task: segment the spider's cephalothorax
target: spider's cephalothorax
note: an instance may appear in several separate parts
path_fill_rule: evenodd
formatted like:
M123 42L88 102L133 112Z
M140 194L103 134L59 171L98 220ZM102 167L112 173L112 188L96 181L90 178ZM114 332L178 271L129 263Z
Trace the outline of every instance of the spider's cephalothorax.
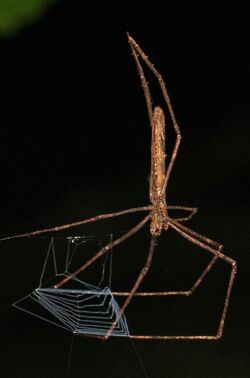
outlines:
M154 108L152 116L152 125L151 160L150 188L150 200L153 205L152 214L152 218L150 228L151 234L156 236L161 234L162 229L167 229L168 227L167 218L168 220L167 211L167 207L166 202L165 193L163 189L166 177L166 173L165 160L166 156L165 149L165 119L163 111L159 106Z

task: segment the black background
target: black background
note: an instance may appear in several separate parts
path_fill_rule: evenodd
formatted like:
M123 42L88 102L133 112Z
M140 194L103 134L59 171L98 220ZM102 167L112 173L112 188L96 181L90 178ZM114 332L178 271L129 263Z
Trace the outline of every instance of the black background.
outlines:
M177 2L131 3L114 1L94 3L75 1L60 1L51 7L41 20L0 41L1 57L0 91L1 101L0 119L1 127L1 208L0 217L2 237L51 225L62 224L106 212L148 204L148 179L150 163L150 130L143 94L126 38L127 29L149 56L166 81L183 137L182 143L168 188L168 204L197 206L201 210L189 226L224 244L226 254L237 260L239 270L230 305L223 339L218 342L135 342L149 377L249 377L249 302L249 213L249 112L247 108L248 68L248 48L247 23L249 15L247 2L219 7L209 3ZM10 307L12 302L27 293L39 271L34 252L20 251L18 256L5 242L1 256L2 348L2 377L56 377L65 375L70 343L69 335L19 313ZM94 340L79 339L74 343L68 377L144 377L143 373L130 342L113 340L104 343ZM159 89L152 76L146 70L153 93L153 105L163 104ZM92 228L91 233L119 231L119 221L113 224L114 230L101 225ZM168 121L167 126L167 145L168 157L172 148L174 134ZM212 286L215 290L221 276L217 276ZM225 288L229 271L226 265L225 272ZM183 275L178 275L178 282L183 281ZM23 275L27 279L22 286Z

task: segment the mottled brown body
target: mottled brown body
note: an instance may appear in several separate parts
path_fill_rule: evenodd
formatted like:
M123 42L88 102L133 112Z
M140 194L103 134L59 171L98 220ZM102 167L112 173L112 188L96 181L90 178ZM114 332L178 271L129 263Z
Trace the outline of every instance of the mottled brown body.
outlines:
M165 194L163 190L164 185L166 177L166 166L165 161L166 157L165 148L165 119L163 111L158 105L153 111L152 118L152 129L151 152L151 163L150 186L150 200L153 205L153 212L150 229L152 235L156 235L157 236L161 234L162 229L167 229L167 208Z

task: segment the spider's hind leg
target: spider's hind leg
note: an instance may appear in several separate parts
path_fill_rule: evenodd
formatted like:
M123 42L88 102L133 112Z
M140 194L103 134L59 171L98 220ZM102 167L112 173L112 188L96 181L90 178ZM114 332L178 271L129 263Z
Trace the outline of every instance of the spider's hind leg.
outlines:
M212 240L207 237L200 234L188 228L180 223L175 219L170 221L177 226L181 231L189 235L190 236L192 236L200 241L213 247L214 251L221 253L222 248L223 250L223 245L216 242ZM203 271L189 290L187 290L187 294L185 295L191 295L198 287L204 279L205 277L209 272L219 256L220 255L216 254L214 256Z
M217 333L213 338L217 339L221 338L223 332L225 320L227 312L232 289L235 278L235 275L237 270L236 265L236 261L232 259L224 254L220 252L222 246L215 248L211 247L211 244L218 244L210 239L208 239L201 235L185 227L185 231L183 230L183 226L173 221L168 224L174 229L182 236L194 244L212 253L214 256L210 263L195 283L191 289L191 294L194 291L204 278L214 264L218 257L231 265L231 272L228 285L225 299ZM207 245L203 242L207 240Z

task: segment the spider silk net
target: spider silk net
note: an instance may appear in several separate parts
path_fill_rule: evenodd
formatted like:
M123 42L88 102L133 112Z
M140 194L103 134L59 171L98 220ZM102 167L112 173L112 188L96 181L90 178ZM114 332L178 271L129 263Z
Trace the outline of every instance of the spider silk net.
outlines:
M96 275L96 282L92 283L83 281L81 277L84 276L84 272L70 279L67 284L57 288L53 288L53 285L68 276L78 268L88 259L89 255L92 256L104 245L108 242L112 241L112 236L103 243L92 237L76 236L78 237L53 238L49 239L49 245L38 286L33 292L15 302L13 306L21 310L55 325L79 335L105 336L114 322L117 322L110 336L129 336L129 331L126 319L113 295L111 290L112 268L112 249L105 254L99 266L94 268Z

